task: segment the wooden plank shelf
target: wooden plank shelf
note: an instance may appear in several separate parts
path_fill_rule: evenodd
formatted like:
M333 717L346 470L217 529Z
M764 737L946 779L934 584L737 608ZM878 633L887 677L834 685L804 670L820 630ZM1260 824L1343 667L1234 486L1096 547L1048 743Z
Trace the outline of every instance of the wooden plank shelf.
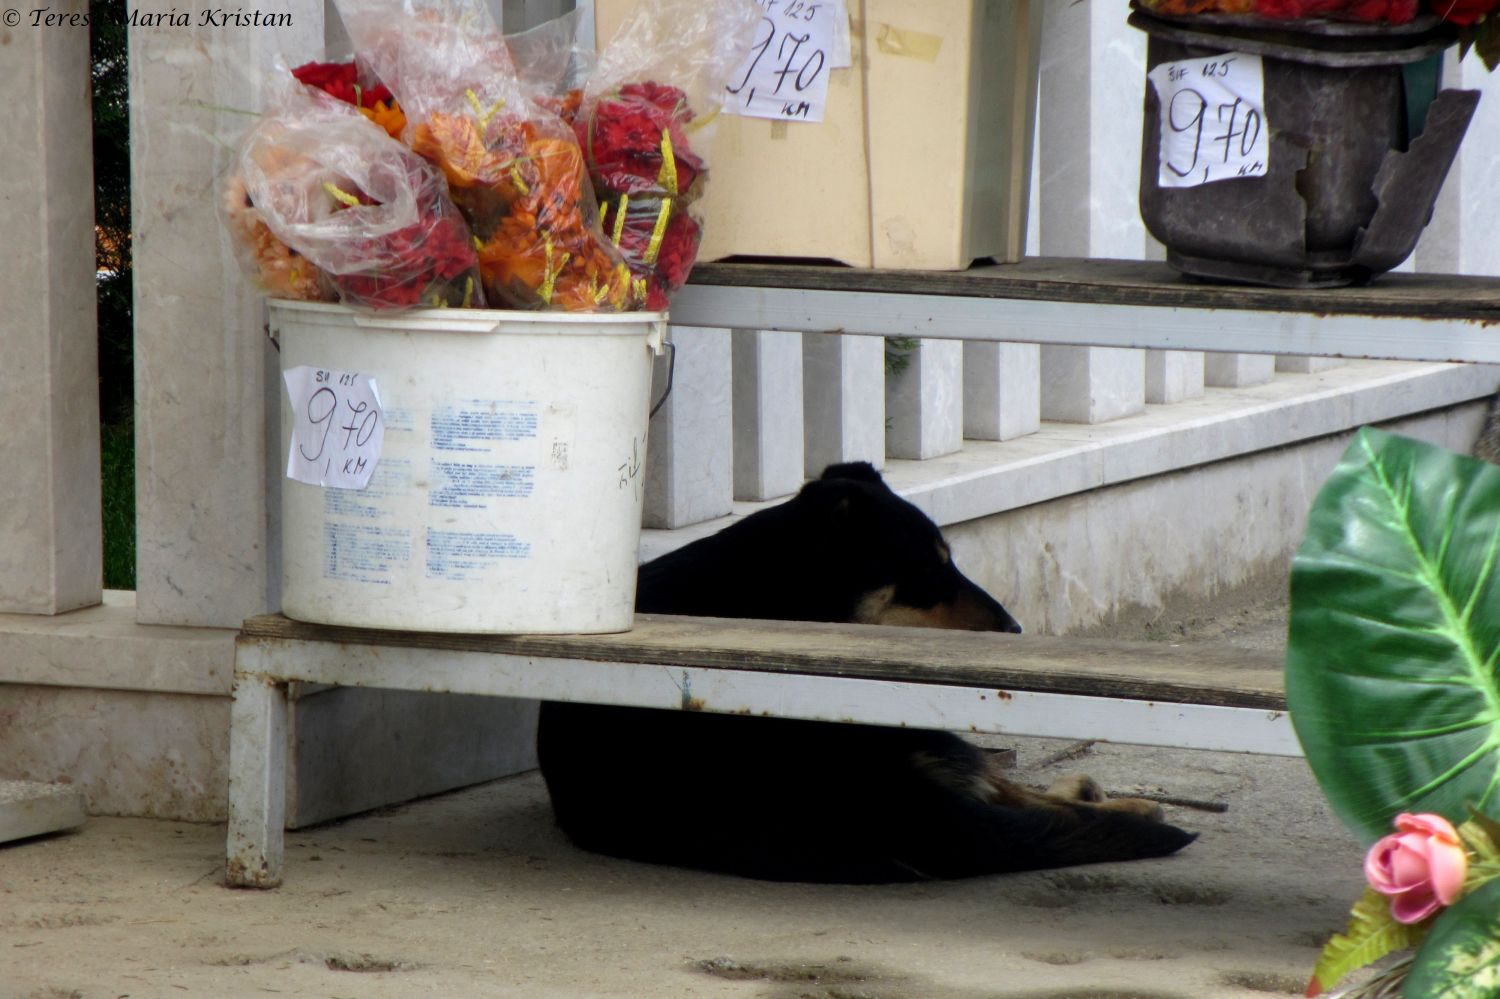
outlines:
M1387 273L1366 286L1331 289L1288 289L1212 284L1186 279L1163 262L1030 257L1017 264L979 266L952 272L870 270L796 263L720 263L699 265L672 304L671 319L680 325L1102 346L1500 363L1500 278Z
M530 658L681 667L963 687L1000 693L1031 692L1284 711L1282 658L1278 653L1238 649L1219 645L1112 641L897 627L650 615L637 615L632 631L604 635L510 636L402 632L300 623L276 614L246 620L240 641L315 642L346 646L417 649Z

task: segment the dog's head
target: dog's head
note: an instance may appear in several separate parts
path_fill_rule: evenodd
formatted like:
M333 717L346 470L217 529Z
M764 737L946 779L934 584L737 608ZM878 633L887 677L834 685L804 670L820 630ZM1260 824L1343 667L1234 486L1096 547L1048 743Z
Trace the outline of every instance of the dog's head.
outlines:
M895 494L871 465L862 462L829 466L820 478L806 484L792 503L808 508L809 546L817 552L824 584L832 586L848 609L844 619L864 623L1010 632L1023 630L1001 604L959 571L937 525L914 505Z
M998 602L959 572L937 526L915 506L895 494L869 463L831 465L819 479L807 483L793 499L753 514L714 535L696 541L641 566L636 609L647 613L810 621L871 623L1019 633L1021 627Z

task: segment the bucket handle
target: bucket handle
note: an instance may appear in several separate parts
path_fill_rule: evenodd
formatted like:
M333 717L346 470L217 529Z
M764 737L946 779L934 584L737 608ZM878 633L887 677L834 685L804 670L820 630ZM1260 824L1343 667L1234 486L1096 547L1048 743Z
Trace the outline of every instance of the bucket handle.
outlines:
M667 339L661 345L667 350L669 360L668 365L667 384L661 397L651 408L648 415L648 420L655 416L668 399L672 391L674 378L676 350L675 343Z

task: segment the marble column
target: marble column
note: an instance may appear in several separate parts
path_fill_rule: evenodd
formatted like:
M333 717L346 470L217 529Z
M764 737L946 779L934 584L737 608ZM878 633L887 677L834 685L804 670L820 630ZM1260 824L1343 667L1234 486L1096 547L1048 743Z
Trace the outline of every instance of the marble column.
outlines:
M18 26L0 27L0 79L4 79L5 99L0 102L0 132L13 139L0 147L0 232L4 232L8 261L0 273L0 407L6 429L0 441L0 613L53 614L98 603L101 597L100 457L95 307L89 31L86 26L37 27L23 19ZM88 5L81 0L67 0L53 13L87 15Z
M261 110L260 90L279 54L290 66L323 55L323 0L289 0L274 13L287 15L286 23L270 28L159 26L130 29L130 66L135 307L137 539L137 617L141 623L230 626L279 604L276 513L280 474L271 443L279 439L280 400L276 357L265 335L264 299L241 274L216 212L219 179L229 166L234 142L252 119L241 113Z

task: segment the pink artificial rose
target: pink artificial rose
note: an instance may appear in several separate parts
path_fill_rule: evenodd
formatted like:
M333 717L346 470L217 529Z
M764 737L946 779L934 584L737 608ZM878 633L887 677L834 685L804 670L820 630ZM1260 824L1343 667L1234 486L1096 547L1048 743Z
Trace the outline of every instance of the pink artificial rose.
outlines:
M1438 815L1402 813L1395 820L1397 832L1381 839L1371 847L1365 861L1365 872L1368 882L1377 892L1389 896L1392 916L1404 925L1417 923L1458 899L1467 871L1468 857L1455 829L1447 820Z

